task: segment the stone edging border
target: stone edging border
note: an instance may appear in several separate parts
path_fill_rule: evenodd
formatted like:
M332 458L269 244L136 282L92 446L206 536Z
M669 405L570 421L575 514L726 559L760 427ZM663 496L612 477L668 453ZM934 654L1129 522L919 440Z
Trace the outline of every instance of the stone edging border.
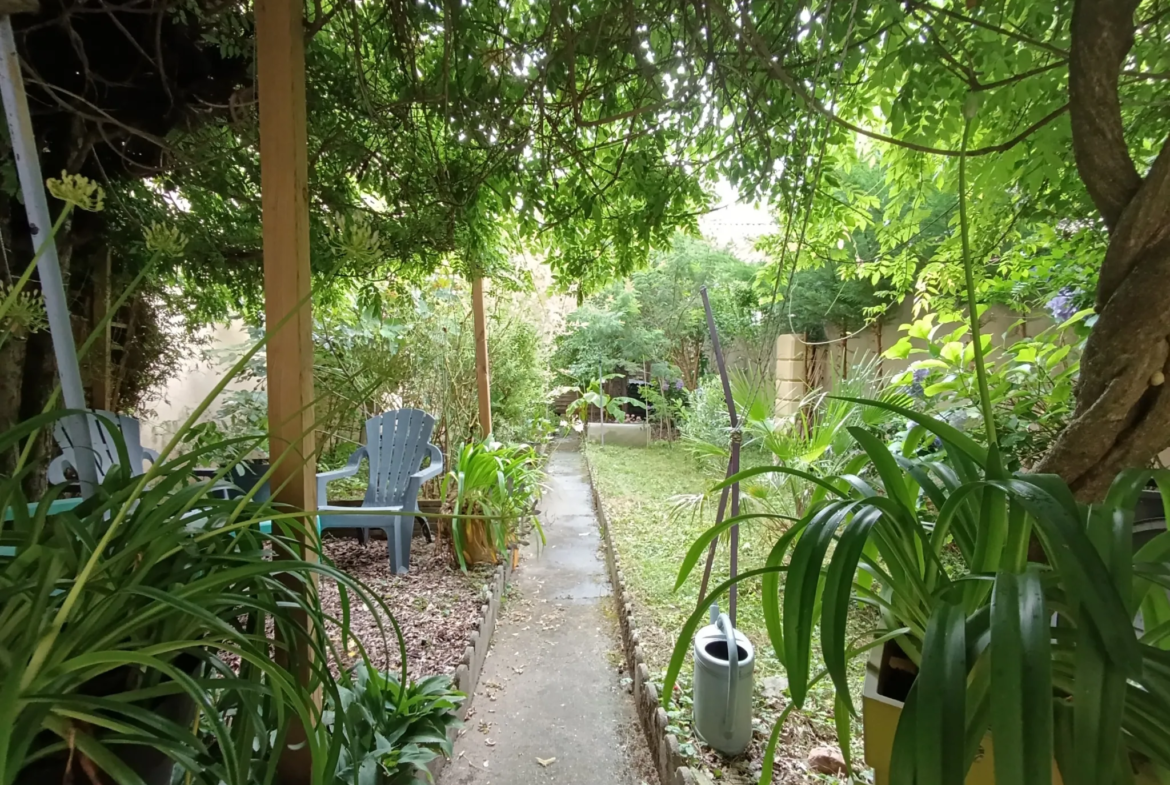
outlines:
M614 547L606 514L594 481L592 469L584 453L594 510L601 527L602 538L605 545L606 562L618 618L627 668L633 679L633 695L637 714L653 758L661 785L699 785L696 776L684 763L680 750L678 738L667 730L669 719L660 701L657 688L651 681L640 643L641 636L634 617L632 599L627 591L619 554Z
M463 656L453 676L455 688L466 694L467 698L456 714L462 722L469 712L488 653L505 591L512 574L512 560L510 551L503 564L496 567L489 589L489 596L481 606L477 621L468 637ZM427 769L434 782L448 761L446 755L440 755L427 764ZM455 728L448 731L448 739L453 743L458 733ZM427 782L425 776L420 772L415 782Z

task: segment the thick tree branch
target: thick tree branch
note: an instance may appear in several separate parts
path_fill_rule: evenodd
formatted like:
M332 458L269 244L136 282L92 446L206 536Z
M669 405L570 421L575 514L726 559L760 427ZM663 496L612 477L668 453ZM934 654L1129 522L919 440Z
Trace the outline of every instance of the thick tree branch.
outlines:
M1131 158L1125 141L1118 86L1120 72L1134 41L1134 13L1141 0L1079 0L1074 7L1072 22L1072 45L1070 55L1069 98L1075 158L1079 172L1094 203L1112 232L1125 209L1143 182Z
M1170 243L1170 138L1168 138L1155 162L1133 198L1123 211L1113 232L1101 270L1097 294L1098 309L1104 307L1122 282L1130 273L1137 262L1152 249Z

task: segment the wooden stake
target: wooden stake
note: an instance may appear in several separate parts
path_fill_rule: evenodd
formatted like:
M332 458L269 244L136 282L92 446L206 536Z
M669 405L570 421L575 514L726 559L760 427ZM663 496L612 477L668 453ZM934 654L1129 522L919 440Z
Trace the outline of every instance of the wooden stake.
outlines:
M481 435L485 437L493 433L490 385L490 374L487 339L487 330L485 313L483 281L482 277L475 277L472 281L472 306L474 325L475 353L479 419Z
M266 324L270 330L277 327L267 346L267 374L270 456L274 469L270 482L276 501L307 512L317 509L313 421L313 353L310 293L311 289L303 9L301 0L255 0L259 110ZM278 765L281 783L308 783L312 770L303 727L295 722L288 735L289 744L300 748L285 750ZM290 665L307 685L311 679L312 649L303 640L288 653ZM307 558L314 558L317 546L315 515L305 515L300 552Z
M92 317L95 328L100 332L93 348L93 363L91 373L91 404L93 408L112 411L113 407L110 373L111 351L110 336L111 330L109 322L101 325L108 312L110 301L110 279L112 250L107 246L104 259L100 260L95 271Z

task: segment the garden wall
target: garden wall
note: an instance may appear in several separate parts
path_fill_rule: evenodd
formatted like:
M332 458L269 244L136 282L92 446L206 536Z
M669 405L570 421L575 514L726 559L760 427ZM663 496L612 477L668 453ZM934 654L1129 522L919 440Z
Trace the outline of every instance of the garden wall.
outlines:
M803 396L813 388L832 389L833 380L848 374L853 365L878 357L880 371L887 376L897 374L905 370L915 358L902 359L880 358L882 354L906 335L899 327L914 322L913 297L907 297L900 305L885 316L882 321L858 332L846 334L835 328L829 328L827 342L807 343L802 335L784 334L777 337L773 352L777 390L776 411L779 416L787 416L795 413ZM1035 335L1054 324L1045 311L1034 311L1026 317L1003 306L996 305L989 308L983 317L983 331L992 337L992 346L1002 346L1006 335L1012 340Z

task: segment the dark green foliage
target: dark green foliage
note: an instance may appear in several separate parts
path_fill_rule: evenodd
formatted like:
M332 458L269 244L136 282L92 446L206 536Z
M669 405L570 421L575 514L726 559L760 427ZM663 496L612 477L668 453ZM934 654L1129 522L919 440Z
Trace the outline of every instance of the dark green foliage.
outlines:
M337 763L337 781L355 785L402 785L413 781L420 772L429 779L425 765L440 755L451 755L453 739L447 733L462 726L455 713L466 699L465 694L455 690L450 676L438 675L402 684L396 675L373 670L363 663L354 668L350 679L325 709L322 721L342 738L343 748Z
M0 728L0 782L57 780L69 756L82 754L111 781L124 785L140 783L122 758L128 744L139 745L173 761L183 781L213 785L271 783L291 720L304 724L313 764L305 777L316 785L331 785L344 734L331 734L318 721L317 692L336 702L344 683L331 673L335 641L307 632L332 628L365 659L363 642L350 640L345 620L330 620L317 601L314 578L336 581L345 605L362 602L393 627L389 609L361 583L334 568L322 553L301 554L302 519L268 502L223 499L211 489L232 470L226 465L214 479L192 482L194 468L213 452L231 452L233 444L214 443L175 459L165 454L141 477L128 477L124 443L117 445L124 458L93 496L68 509L50 512L60 487L31 508L20 487L27 464L13 477L0 479L0 545L5 546L0 559L0 657L6 665L0 700L9 719ZM0 451L11 450L35 428L52 428L60 413L40 416L0 435ZM312 654L303 672L283 654L295 649ZM398 630L385 627L373 645L390 646ZM237 456L250 448L248 439L234 442Z

